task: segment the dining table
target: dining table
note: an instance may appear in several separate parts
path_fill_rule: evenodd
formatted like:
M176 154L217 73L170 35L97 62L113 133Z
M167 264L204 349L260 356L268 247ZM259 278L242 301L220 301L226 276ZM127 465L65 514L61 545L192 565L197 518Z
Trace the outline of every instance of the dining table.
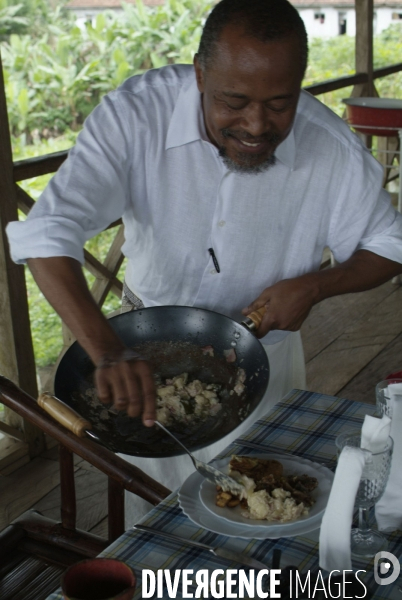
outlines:
M343 431L360 430L365 414L374 414L376 406L305 390L293 390L249 428L247 432L228 446L217 458L221 459L233 455L278 455L299 457L318 465L324 465L333 471L336 467L336 455L335 438ZM190 518L184 513L179 501L178 489L143 517L140 523L178 536L186 540L191 540L245 554L263 563L269 569L272 565L274 556L280 556L280 567L293 566L302 575L310 572L312 576L317 576L319 569L319 523L313 531L295 530L294 535L287 530L286 536L253 537L252 533L244 537L237 537L224 528L225 533L214 531L208 520L203 521L198 516ZM174 573L176 569L205 570L209 571L245 568L237 563L215 556L207 550L191 547L184 543L168 540L155 534L142 532L133 527L126 531L98 556L118 559L128 564L136 573L137 583L134 599L142 598L142 574L145 569L156 572L161 569ZM365 571L360 577L370 591L372 600L402 600L402 577L390 585L378 585L374 578L374 558L363 559L352 557L353 570ZM389 551L400 560L402 555L402 531L397 531L387 535ZM46 600L58 600L62 598L61 591L56 591ZM169 598L167 587L163 588L163 598ZM183 598L179 585L176 598ZM187 589L195 595L196 585ZM375 527L374 512L371 508L371 519ZM328 597L317 593L315 598ZM323 578L329 573L321 570Z

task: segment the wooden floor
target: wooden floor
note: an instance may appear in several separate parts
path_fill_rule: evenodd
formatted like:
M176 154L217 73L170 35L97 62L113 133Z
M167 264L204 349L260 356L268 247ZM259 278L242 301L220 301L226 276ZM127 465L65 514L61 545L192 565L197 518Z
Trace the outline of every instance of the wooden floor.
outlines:
M302 330L307 368L307 379L308 389L332 395L336 395L371 404L375 403L374 392L375 384L392 372L402 369L402 288L390 282L374 290L329 299L314 308L304 325ZM55 519L59 518L60 493L57 456L55 447L9 474L0 478L0 530L29 508L36 508L44 515ZM107 512L106 477L84 461L76 457L77 504L78 527L107 537L105 519Z

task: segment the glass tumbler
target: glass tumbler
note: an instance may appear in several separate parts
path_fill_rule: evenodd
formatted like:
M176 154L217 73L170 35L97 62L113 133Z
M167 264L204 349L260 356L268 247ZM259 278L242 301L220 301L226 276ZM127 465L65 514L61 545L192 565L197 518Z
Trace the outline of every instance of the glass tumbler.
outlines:
M376 386L375 390L376 400L376 404L378 416L383 417L381 416L386 415L392 419L392 412L391 399L387 393L387 389L390 384L402 384L402 379L390 379L379 382Z
M390 470L393 448L393 439L389 436L382 451L373 453L365 449L366 461L363 470L354 505L359 509L359 526L351 531L351 548L352 554L362 557L371 557L381 550L385 550L387 546L387 540L384 535L370 527L368 521L368 511L381 497L385 489ZM344 446L361 447L361 434L354 432L348 432L339 435L336 439L336 444L338 452L338 458Z

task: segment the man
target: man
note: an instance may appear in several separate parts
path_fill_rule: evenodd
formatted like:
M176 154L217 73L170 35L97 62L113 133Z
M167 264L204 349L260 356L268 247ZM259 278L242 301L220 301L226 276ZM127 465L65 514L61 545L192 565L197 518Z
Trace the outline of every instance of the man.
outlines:
M192 305L222 312L236 319L264 305L267 311L257 332L267 350L271 366L271 379L267 398L250 418L254 420L291 388L303 384L302 353L299 328L314 304L336 294L360 291L381 284L402 271L402 219L391 206L387 193L381 189L382 169L339 118L300 88L307 62L307 36L298 12L285 0L222 0L213 10L206 23L193 67L181 65L171 66L129 79L119 90L108 95L88 119L74 149L25 222L10 224L8 229L13 259L28 262L40 288L96 364L96 380L100 398L143 418L145 425L152 426L155 418L155 393L151 370L145 361L135 359L116 337L89 294L80 266L83 242L123 215L126 240L122 250L129 259L126 274L127 293L133 304L149 306L168 304ZM192 469L187 456L177 458L174 467L158 468L146 458L135 463L167 485L175 488ZM328 271L318 271L324 247L329 245L340 265ZM198 453L202 459L211 459L229 439ZM213 264L209 249L214 250Z

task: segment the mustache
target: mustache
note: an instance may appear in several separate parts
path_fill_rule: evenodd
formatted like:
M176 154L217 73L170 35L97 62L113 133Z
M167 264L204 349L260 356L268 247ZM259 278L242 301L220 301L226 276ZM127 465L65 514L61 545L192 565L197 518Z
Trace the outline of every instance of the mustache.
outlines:
M236 130L228 128L222 128L220 131L224 138L234 137L241 141L244 141L252 143L263 143L278 144L281 139L279 135L275 133L267 133L257 137L253 136L246 132L240 130Z

